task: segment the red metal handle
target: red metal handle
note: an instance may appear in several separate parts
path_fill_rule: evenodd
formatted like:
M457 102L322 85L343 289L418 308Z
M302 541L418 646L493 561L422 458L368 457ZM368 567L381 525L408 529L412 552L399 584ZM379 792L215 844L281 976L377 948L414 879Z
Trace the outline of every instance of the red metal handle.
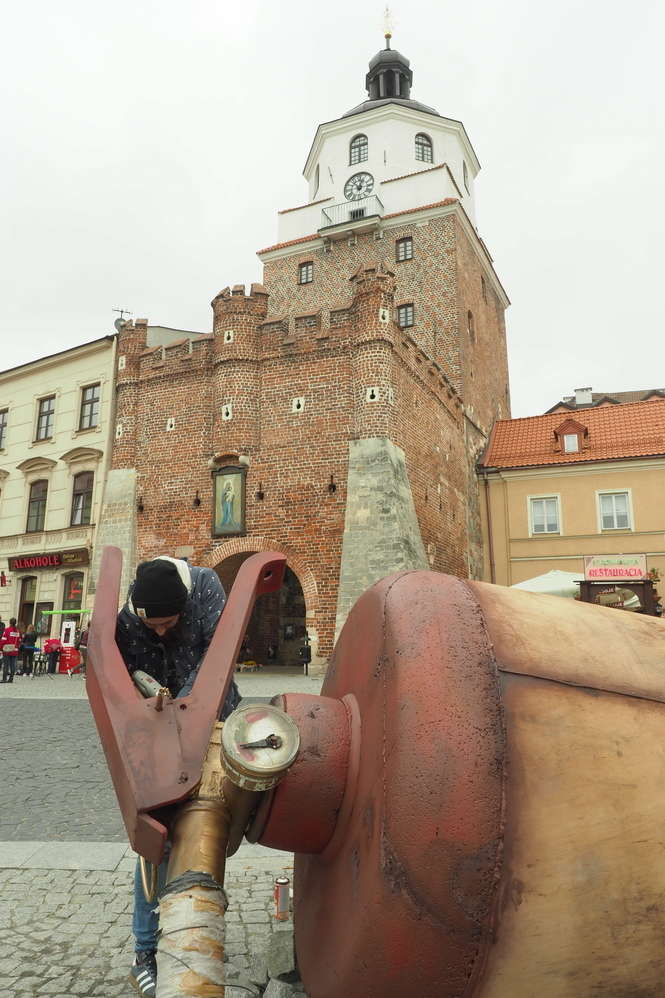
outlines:
M231 683L237 657L257 596L280 589L287 559L277 551L251 555L240 568L227 603L189 696L166 703L161 711L154 710L156 698L143 699L134 686L115 642L115 636L122 558L119 548L104 548L88 647L87 692L131 845L139 853L155 864L161 858L167 834L164 824L149 813L186 798L198 784L210 735Z

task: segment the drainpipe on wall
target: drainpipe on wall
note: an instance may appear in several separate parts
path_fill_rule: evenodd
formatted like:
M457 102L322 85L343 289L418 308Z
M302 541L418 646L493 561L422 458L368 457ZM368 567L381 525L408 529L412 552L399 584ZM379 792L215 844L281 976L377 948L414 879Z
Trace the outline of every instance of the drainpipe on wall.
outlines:
M485 498L488 538L488 549L490 569L490 582L495 584L496 580L493 544L491 508L489 494L489 481L486 471L483 471L483 477L485 488Z

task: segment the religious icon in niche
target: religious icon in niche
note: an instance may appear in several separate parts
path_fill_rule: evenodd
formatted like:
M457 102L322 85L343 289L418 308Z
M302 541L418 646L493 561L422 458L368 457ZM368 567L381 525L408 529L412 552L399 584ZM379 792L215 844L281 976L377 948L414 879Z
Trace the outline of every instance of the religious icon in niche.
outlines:
M226 467L218 470L213 477L213 497L214 501L213 512L213 536L219 536L245 534L245 475L242 469L235 467Z

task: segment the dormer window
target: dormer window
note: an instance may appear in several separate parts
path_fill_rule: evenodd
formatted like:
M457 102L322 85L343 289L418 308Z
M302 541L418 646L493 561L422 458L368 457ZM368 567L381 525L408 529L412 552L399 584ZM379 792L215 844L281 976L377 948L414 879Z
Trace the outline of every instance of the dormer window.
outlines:
M368 141L367 136L363 134L359 134L354 137L350 144L350 149L349 164L354 165L368 160Z
M554 440L554 450L565 455L576 454L589 447L589 435L588 428L581 423L574 419L568 418L553 430Z
M432 163L433 161L433 149L431 139L423 133L418 133L415 138L415 157L417 161Z

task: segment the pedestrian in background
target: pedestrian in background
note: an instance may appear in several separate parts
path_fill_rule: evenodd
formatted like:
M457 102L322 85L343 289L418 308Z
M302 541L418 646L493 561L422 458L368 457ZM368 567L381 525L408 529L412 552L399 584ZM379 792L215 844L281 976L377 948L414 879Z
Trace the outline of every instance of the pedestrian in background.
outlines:
M48 658L48 674L53 675L56 671L57 664L62 646L59 638L55 637L49 637L44 644L44 651Z
M87 651L89 629L89 625L86 624L76 641L76 647L80 655L80 665L70 671L70 677L73 672L78 671L84 676L86 671Z
M13 683L16 665L19 649L21 642L21 631L16 627L16 618L11 618L9 626L5 627L0 640L2 645L3 661L3 674L2 683Z
M37 633L33 624L29 624L24 634L21 648L22 656L21 672L25 675L31 675L33 668L33 663L35 652L37 649Z

